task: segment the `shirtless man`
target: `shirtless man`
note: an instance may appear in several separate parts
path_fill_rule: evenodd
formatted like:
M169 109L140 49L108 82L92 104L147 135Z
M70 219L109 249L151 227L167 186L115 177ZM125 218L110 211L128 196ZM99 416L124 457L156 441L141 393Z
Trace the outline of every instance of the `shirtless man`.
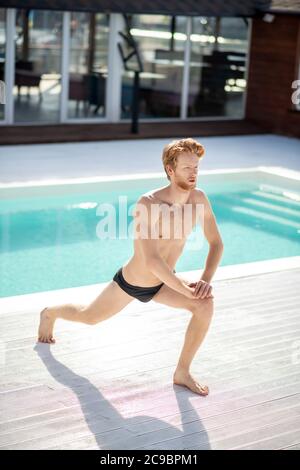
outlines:
M142 302L154 301L174 308L185 309L192 314L186 331L183 347L173 377L173 383L184 386L201 395L207 395L209 391L207 386L200 383L190 372L191 363L206 334L213 315L213 298L211 280L217 268L223 252L223 245L214 214L205 192L196 188L199 164L204 152L203 145L191 138L173 141L164 147L162 159L165 171L170 184L141 196L137 203L134 214L135 227L134 238L134 255L116 273L113 278L96 298L88 305L64 304L45 308L41 311L38 338L39 342L54 343L53 328L57 318L94 325L111 317L119 312L135 298ZM176 275L174 267L184 247L187 237L197 222L196 206L203 208L201 223L204 234L209 244L209 251L203 272L198 282L189 282ZM191 210L188 226L183 229L182 236L178 238L178 220L184 221L184 217L176 219L175 215L184 211L188 206ZM169 228L164 225L165 216L161 210L150 210L154 207L176 208L176 212L170 209Z

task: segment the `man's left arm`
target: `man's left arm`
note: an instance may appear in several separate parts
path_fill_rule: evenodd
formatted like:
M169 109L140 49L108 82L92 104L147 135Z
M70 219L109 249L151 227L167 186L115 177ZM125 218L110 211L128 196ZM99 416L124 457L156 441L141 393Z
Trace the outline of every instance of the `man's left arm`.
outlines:
M205 193L201 191L198 196L199 202L203 204L203 219L201 220L204 233L209 245L209 251L206 259L205 266L200 279L195 287L196 293L201 291L204 298L211 289L210 283L216 271L222 256L224 247L213 210L209 201Z

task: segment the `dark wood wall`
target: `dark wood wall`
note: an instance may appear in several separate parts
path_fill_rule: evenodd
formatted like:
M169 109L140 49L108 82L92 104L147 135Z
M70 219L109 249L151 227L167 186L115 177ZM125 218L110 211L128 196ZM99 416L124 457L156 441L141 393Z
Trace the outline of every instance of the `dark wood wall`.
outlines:
M295 91L291 86L294 80L299 79L300 33L300 16L288 15L277 15L272 23L268 23L259 18L253 19L247 94L246 117L265 127L270 128L271 132L287 135L300 137L300 111L296 111L291 99L291 95Z
M232 120L200 121L141 123L138 134L132 134L128 123L105 124L69 124L37 125L20 125L0 126L0 145L39 143L69 142L130 139L157 138L164 138L190 136L213 136L232 135L255 134L268 132L268 130L248 120Z

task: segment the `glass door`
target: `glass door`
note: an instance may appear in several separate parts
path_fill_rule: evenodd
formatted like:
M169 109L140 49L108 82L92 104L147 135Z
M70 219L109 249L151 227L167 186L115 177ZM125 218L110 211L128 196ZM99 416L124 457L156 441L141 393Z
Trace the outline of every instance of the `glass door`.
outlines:
M109 25L109 15L95 13L77 12L71 12L70 21L70 29L68 71L69 75L68 82L68 98L67 115L68 119L80 119L104 117L106 113L105 104L108 70L108 47Z
M34 123L49 122L59 122L61 83L61 62L62 40L62 12L58 11L26 9L16 9L15 65L15 72L13 93L14 97L14 122L19 123L30 122Z

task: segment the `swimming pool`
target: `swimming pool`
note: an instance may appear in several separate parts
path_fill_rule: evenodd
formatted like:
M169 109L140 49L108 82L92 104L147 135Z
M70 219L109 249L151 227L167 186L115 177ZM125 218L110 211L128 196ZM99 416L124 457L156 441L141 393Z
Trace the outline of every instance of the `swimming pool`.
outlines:
M126 197L128 209L145 191L166 185L169 181L161 174L147 177L140 175L134 177L100 178L79 183L73 182L28 185L3 185L0 189L0 225L1 235L0 258L0 297L10 296L108 282L115 272L132 255L133 241L130 237L118 238L122 224L131 222L132 218L128 213L126 220L120 215L119 196ZM278 174L281 172L259 168L255 169L201 172L198 179L198 187L205 190L211 202L225 246L221 266L300 255L300 180L296 177ZM203 268L208 249L207 244L202 236L200 249L195 249L195 244L188 243L176 266L176 271L186 271ZM97 235L97 228L100 218L96 208L105 203L114 204L117 226L116 238L100 239Z

